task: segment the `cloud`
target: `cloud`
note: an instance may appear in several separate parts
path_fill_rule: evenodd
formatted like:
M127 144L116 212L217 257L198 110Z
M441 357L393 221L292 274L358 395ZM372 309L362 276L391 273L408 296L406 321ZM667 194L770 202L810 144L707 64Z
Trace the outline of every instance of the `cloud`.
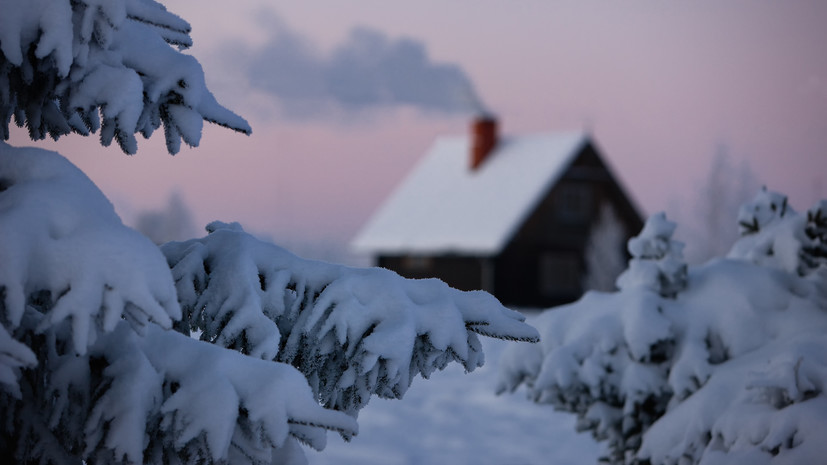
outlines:
M269 15L266 26L270 33L268 40L260 46L237 46L224 52L225 57L240 66L252 88L276 97L288 117L314 117L336 108L349 112L391 107L408 106L427 112L450 114L463 114L485 111L466 72L457 64L433 62L423 42L410 38L392 39L381 32L363 27L352 30L346 40L328 53L320 53L309 39L293 31L280 20ZM239 57L239 48L248 50Z

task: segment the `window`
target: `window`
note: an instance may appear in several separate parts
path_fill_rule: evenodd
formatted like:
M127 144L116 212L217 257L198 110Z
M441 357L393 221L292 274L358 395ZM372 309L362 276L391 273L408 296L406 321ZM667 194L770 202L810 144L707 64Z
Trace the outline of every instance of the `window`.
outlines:
M557 220L569 222L581 222L588 221L592 210L593 196L592 189L589 184L581 183L570 183L561 183L558 187L553 198L555 215Z

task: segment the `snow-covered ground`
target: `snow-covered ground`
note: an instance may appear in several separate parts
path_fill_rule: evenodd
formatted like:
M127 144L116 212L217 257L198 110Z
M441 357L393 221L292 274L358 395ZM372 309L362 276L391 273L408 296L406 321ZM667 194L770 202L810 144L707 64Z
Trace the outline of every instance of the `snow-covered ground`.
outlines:
M374 397L359 415L360 434L347 444L337 435L328 433L328 447L322 452L307 451L309 465L417 465L421 464L530 465L558 464L563 465L594 464L603 449L589 435L575 433L573 415L554 411L551 406L535 404L526 399L523 391L499 396L494 394L498 362L502 351L510 342L482 338L486 360L486 365L466 375L458 364L452 364L443 371L434 373L430 380L416 379L402 400L387 400Z

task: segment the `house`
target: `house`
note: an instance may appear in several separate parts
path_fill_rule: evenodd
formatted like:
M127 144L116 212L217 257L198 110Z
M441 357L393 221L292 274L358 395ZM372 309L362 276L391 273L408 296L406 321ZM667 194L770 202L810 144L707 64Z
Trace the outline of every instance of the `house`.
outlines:
M625 241L642 228L643 223L638 211L604 161L591 136L585 133L536 134L511 137L498 135L498 122L490 115L473 120L469 136L439 138L426 155L379 209L352 242L354 251L372 254L376 264L410 278L436 277L461 290L483 289L493 294L506 305L546 307L576 300L582 293L587 270L585 254L590 233L596 226L600 210L610 206L622 230L623 238L615 246L618 254L625 254Z

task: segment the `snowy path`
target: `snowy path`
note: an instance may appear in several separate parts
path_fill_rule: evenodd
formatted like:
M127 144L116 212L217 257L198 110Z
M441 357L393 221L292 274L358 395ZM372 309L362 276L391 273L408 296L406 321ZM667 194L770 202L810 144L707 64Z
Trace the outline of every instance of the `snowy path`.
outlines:
M434 373L430 380L416 379L402 401L373 398L359 416L360 434L350 443L344 443L338 435L328 434L328 447L321 454L308 450L307 454L310 465L429 465L433 464L518 465L564 465L595 464L601 448L587 435L574 432L574 416L553 411L550 406L540 406L527 401L522 390L512 395L494 396L498 359L507 342L482 338L486 359L485 366L466 376L460 365L452 364L445 371Z

